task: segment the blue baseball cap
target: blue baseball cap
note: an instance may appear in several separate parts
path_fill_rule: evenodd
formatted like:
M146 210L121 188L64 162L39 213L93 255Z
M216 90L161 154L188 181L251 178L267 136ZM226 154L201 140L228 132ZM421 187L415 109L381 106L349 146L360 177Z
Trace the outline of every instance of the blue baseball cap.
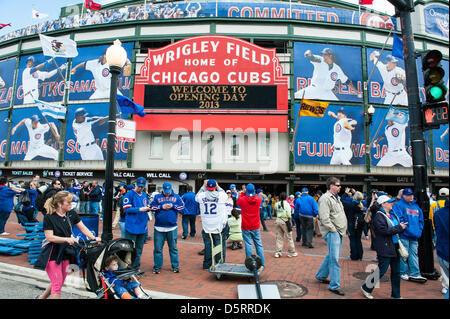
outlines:
M301 193L297 191L295 194L296 198L298 195L301 195Z
M172 192L172 185L168 182L164 182L162 186L164 194L171 194Z
M301 189L301 192L304 193L308 193L309 192L308 188L305 187Z
M139 187L145 187L146 183L146 179L143 177L139 177L136 181L136 185Z
M413 195L414 193L414 191L410 188L405 188L403 191L402 195L408 196L409 195Z
M85 108L82 107L78 108L75 112L75 117L81 116L85 116L88 115L88 114Z
M230 187L230 189L235 189L236 187L236 185L235 184L231 184Z
M206 188L211 191L215 190L217 185L216 181L213 179L211 179L207 181Z
M32 122L39 122L39 116L35 114L35 116L34 114L31 118Z
M258 194L263 191L261 190L263 189L257 189L256 193Z
M398 61L398 59L392 55L387 55L386 60L388 62L392 62L397 63Z
M255 196L255 189L254 185L250 183L251 184L247 184L246 188L246 192L247 196L251 197Z
M332 49L328 48L324 48L321 52L323 54L327 54L334 55L334 53Z
M395 200L394 198L390 198L390 197L386 195L384 195L380 196L377 200L377 202L380 206L383 203L387 202L390 203L394 202Z

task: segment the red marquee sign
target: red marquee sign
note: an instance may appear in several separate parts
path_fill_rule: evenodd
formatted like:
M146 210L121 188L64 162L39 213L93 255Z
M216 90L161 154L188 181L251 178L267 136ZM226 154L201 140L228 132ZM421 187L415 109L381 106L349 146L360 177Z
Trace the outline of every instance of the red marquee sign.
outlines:
M181 40L160 49L149 50L140 74L136 76L134 100L145 108L147 115L143 118L135 117L138 130L170 130L176 127L188 126L192 120L202 120L206 128L213 124L220 130L237 127L244 128L276 128L281 132L287 132L288 94L288 78L284 75L274 49L263 48L241 39L225 36L199 36Z

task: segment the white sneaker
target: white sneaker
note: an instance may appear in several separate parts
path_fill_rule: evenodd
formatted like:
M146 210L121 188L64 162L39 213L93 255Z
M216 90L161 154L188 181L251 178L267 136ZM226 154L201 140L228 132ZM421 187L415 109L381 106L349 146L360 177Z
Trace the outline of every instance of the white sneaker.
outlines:
M411 281L422 283L426 282L427 280L427 279L419 275L420 276L410 276L409 279Z
M373 299L374 297L369 293L364 290L363 287L360 287L360 289L362 293L365 297L369 299Z
M289 257L289 258L298 256L299 255L295 252L291 254L286 255Z
M443 287L441 291L441 293L445 295L447 293L448 289L444 287Z
M401 275L401 279L407 281L409 280L409 276L407 275Z
M275 258L279 258L283 255L280 253L276 252L274 256Z
M2 236L7 236L11 234L7 232L6 232L4 232L0 234Z

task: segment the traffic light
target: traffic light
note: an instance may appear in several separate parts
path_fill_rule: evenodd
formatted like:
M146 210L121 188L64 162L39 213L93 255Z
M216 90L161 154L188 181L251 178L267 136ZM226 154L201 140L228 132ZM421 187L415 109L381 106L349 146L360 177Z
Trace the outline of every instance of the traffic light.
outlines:
M448 88L444 85L445 70L441 67L442 53L437 50L430 50L421 54L422 60L422 68L425 92L425 103L423 103L424 124L424 128L427 129L439 128L440 124L448 123L448 103L446 100L446 95Z

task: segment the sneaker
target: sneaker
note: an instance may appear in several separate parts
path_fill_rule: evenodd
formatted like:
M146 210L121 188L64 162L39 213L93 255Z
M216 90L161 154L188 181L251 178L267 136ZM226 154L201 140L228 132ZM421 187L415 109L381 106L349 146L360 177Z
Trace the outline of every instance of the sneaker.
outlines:
M445 295L447 293L448 289L444 287L443 287L441 291L441 293Z
M154 268L153 269L153 274L159 274L160 273L160 269Z
M286 255L289 257L289 258L298 256L299 255L295 252L291 254Z
M369 299L373 299L374 298L369 292L365 291L363 287L360 287L360 289L362 293L365 297Z
M279 258L283 255L280 253L276 252L274 256L275 258Z
M409 280L415 282L421 283L425 283L427 280L427 279L419 275L420 276L409 276Z
M182 237L183 240L187 238L186 234L185 236L184 234Z
M172 268L172 271L175 273L179 273L180 272L179 268Z
M4 232L0 234L2 236L7 236L11 234L7 232L6 232Z
M401 279L407 281L409 280L409 276L407 275L401 275Z

